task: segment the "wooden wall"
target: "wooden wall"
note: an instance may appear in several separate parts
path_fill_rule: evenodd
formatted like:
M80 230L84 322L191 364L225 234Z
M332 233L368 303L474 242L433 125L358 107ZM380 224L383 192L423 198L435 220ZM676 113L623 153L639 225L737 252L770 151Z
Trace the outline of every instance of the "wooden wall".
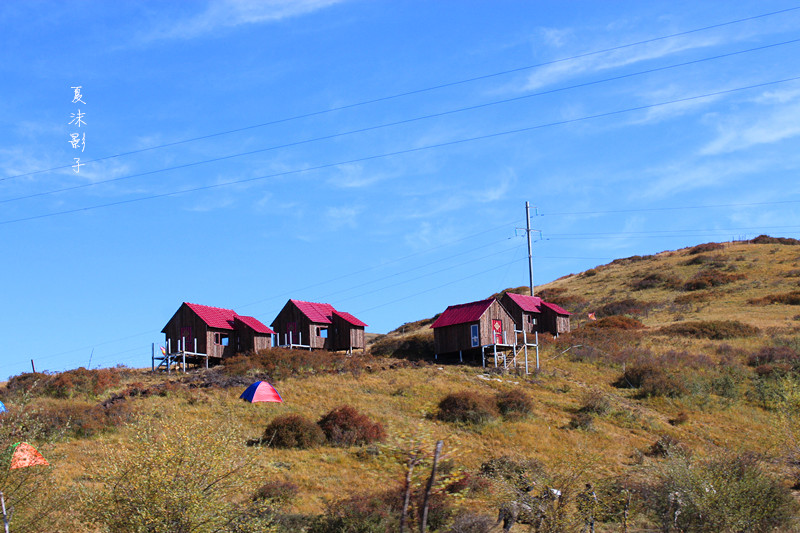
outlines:
M501 320L505 337L502 343L515 344L514 332L515 326L513 318L503 306L496 299L481 317L479 321L435 328L434 335L435 353L440 354L469 350L475 348L472 346L471 327L474 323L479 325L479 346L496 344L492 330L492 320Z
M197 338L197 353L205 353L208 345L207 325L198 315L183 303L164 328L165 340L169 340L170 349L175 353L178 349L178 340L181 339L181 328L189 328L191 337L187 340L186 347L187 351L194 351L194 339ZM213 336L211 340L213 344Z
M337 315L333 315L332 320L332 327L329 331L329 336L332 336L332 350L337 350L362 349L365 345L365 331L363 326L355 326Z

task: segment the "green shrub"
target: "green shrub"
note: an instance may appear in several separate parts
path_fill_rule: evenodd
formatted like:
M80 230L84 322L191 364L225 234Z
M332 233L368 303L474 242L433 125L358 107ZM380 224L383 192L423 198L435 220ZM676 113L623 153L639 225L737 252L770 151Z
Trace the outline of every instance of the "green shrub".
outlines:
M759 334L760 330L754 326L734 320L727 320L723 321L705 321L683 322L663 327L658 331L665 334L716 340L745 337L751 337Z
M366 415L360 413L350 405L343 405L332 410L321 418L317 423L330 443L339 446L348 446L366 444L384 440L386 436L385 430L380 423L371 421Z
M85 476L91 480L82 499L83 506L78 516L88 524L90 531L112 531L161 533L199 531L226 531L232 519L241 513L241 497L251 491L252 476L256 474L255 464L243 451L243 445L237 437L238 428L227 428L223 431L209 423L186 420L174 414L163 422L146 419L133 428L135 437L124 445L103 447L97 458L86 466Z
M496 397L497 406L502 416L511 419L524 417L530 414L533 409L533 403L529 396L519 389L512 389L503 393L499 393Z
M438 405L438 412L436 416L440 420L447 422L477 425L485 423L493 419L497 416L497 406L492 400L482 395L469 391L463 391L450 394L440 401Z
M278 416L269 423L264 432L261 443L279 448L311 448L323 444L325 440L325 434L318 425L297 414L288 414Z
M652 306L652 304L634 299L630 298L611 302L610 302L600 307L595 313L600 317L609 317L615 315L641 315L646 313Z
M492 458L481 464L479 471L479 475L490 480L500 481L518 490L524 490L534 484L540 478L544 475L544 468L541 462L532 458L527 458L517 459L510 456L499 456L501 457Z
M711 532L768 532L776 530L788 530L798 507L789 490L765 472L757 460L752 457L744 456L721 458L694 462L685 456L672 456L655 468L655 479L644 491L646 507L661 525L663 531Z
M627 367L620 378L615 382L616 386L623 388L636 388L640 397L663 396L668 397L678 397L688 393L685 381L671 369L665 367L661 362L654 360L639 360Z

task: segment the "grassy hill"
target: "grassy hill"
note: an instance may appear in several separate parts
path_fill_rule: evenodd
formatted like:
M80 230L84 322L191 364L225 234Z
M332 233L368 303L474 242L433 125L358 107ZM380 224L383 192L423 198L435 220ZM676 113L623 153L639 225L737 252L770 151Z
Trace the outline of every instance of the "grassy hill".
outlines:
M0 488L15 507L11 531L397 531L407 475L412 464L409 520L419 520L435 442L444 441L437 480L431 489L429 531L488 531L504 501L532 499L542 531L577 531L593 516L598 531L645 530L735 531L798 530L796 501L800 480L800 416L800 247L797 241L760 238L748 243L707 244L651 256L626 258L537 287L537 294L573 312L571 334L541 339L541 372L529 375L430 361L433 317L412 322L375 339L368 354L355 356L275 350L234 360L222 368L169 376L131 369L77 370L56 375L26 374L12 378L0 394L10 411L1 417L0 445L26 439L41 450L53 466L8 471L0 477ZM320 438L315 421L346 403L368 419L339 414L344 423L381 425L385 438L368 444L351 443L359 433L350 427ZM284 404L246 404L237 397L255 379L268 379L282 393ZM309 448L279 447L283 430L311 441ZM561 491L561 498L548 498L550 486ZM586 483L591 483L597 501L587 497Z

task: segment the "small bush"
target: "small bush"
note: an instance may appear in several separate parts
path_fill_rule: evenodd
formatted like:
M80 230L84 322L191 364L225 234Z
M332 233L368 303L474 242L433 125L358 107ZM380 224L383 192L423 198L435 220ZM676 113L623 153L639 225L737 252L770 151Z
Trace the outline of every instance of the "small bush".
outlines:
M611 402L607 395L602 392L597 390L589 391L584 394L578 412L591 414L602 415L607 413L611 408Z
M491 480L501 481L518 490L523 490L529 487L541 477L544 475L544 468L541 462L535 459L531 458L516 459L509 456L499 456L501 457L492 458L481 464L478 475Z
M371 421L366 415L360 413L354 408L348 405L344 405L334 409L322 417L317 423L331 444L339 446L348 446L366 444L384 440L386 436L385 430L380 423Z
M311 448L323 444L325 440L325 435L318 425L297 414L288 414L279 416L272 420L265 430L262 439L262 443L279 448Z
M616 265L626 265L650 260L655 257L652 255L648 255L642 256L638 255L634 255L629 257L616 259L609 264Z
M687 457L691 454L690 450L677 439L668 435L662 435L657 441L652 444L645 454L652 457L660 457L662 458L677 455Z
M690 419L687 413L682 411L678 413L675 417L668 420L669 424L675 426L681 425L685 423Z
M295 499L299 492L299 487L294 483L287 481L268 481L260 487L252 496L252 501L269 501L281 505L286 504Z
M484 515L477 514L467 511L463 511L454 518L451 528L448 533L488 533L494 528L495 520L491 517Z
M497 402L497 406L501 414L505 417L510 419L519 418L529 415L533 409L533 404L529 396L519 389L511 389L513 390L498 394L496 398Z
M749 241L750 243L755 244L770 244L793 245L800 245L800 240L792 238L773 237L766 235L761 235Z
M716 251L724 249L724 244L711 242L697 245L689 249L688 254L690 255L694 255Z
M747 278L744 274L730 274L714 269L704 270L697 273L684 284L684 290L691 291L702 290L727 284Z
M464 391L450 394L440 401L438 405L438 411L436 417L440 420L447 422L479 425L490 421L497 416L497 406L491 399L482 395L469 391Z
M792 291L787 293L773 294L758 298L748 300L748 303L755 305L768 305L772 304L795 305L800 305L800 291Z
M653 304L629 298L610 302L600 307L596 312L598 316L605 317L616 315L641 315L646 313Z
M588 323L584 326L590 328L605 329L636 330L645 328L644 324L640 321L632 317L613 315L615 316L608 316L592 322Z
M579 412L573 415L570 420L567 427L570 429L574 429L586 431L594 431L594 418L591 413Z
M759 351L748 356L747 363L750 366L757 367L761 365L776 363L795 363L800 362L800 354L792 348L788 346L769 346L762 347Z
M686 322L678 323L663 327L659 331L664 334L716 340L735 338L756 336L760 333L759 329L751 325L737 321L731 320L724 321L704 321Z
M721 532L752 532L789 531L798 507L789 490L768 474L753 457L743 456L694 462L685 457L671 456L659 464L652 482L641 491L645 499L645 508L654 515L663 531Z
M659 288L672 289L676 289L680 286L681 282L677 277L657 272L656 272L645 275L644 277L630 283L630 287L636 291Z
M626 368L621 377L615 382L616 386L623 388L638 388L640 397L662 396L671 397L678 397L686 394L688 390L683 379L670 369L664 367L658 360L639 360Z

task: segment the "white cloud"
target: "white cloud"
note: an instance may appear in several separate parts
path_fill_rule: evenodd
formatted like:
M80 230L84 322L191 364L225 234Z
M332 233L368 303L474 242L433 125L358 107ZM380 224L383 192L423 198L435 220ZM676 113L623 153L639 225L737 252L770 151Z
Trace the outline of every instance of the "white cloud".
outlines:
M668 56L688 50L711 47L720 42L718 38L710 37L684 37L667 40L659 41L588 56L558 62L538 69L529 76L522 90L532 90L557 83L566 79L589 73L599 72ZM592 48L599 49L603 47L598 45Z
M717 126L717 137L703 147L699 153L703 155L715 155L739 151L758 145L776 143L780 141L800 135L800 103L773 108L770 112L762 112L755 116L740 115L721 119Z
M193 38L221 28L252 24L274 22L289 18L305 15L341 2L345 0L211 0L205 11L191 18L180 21L174 21L166 28L156 31L150 38Z
M354 229L357 227L357 220L356 220L362 209L357 207L329 207L326 212L326 216L331 229L338 229L344 227Z

